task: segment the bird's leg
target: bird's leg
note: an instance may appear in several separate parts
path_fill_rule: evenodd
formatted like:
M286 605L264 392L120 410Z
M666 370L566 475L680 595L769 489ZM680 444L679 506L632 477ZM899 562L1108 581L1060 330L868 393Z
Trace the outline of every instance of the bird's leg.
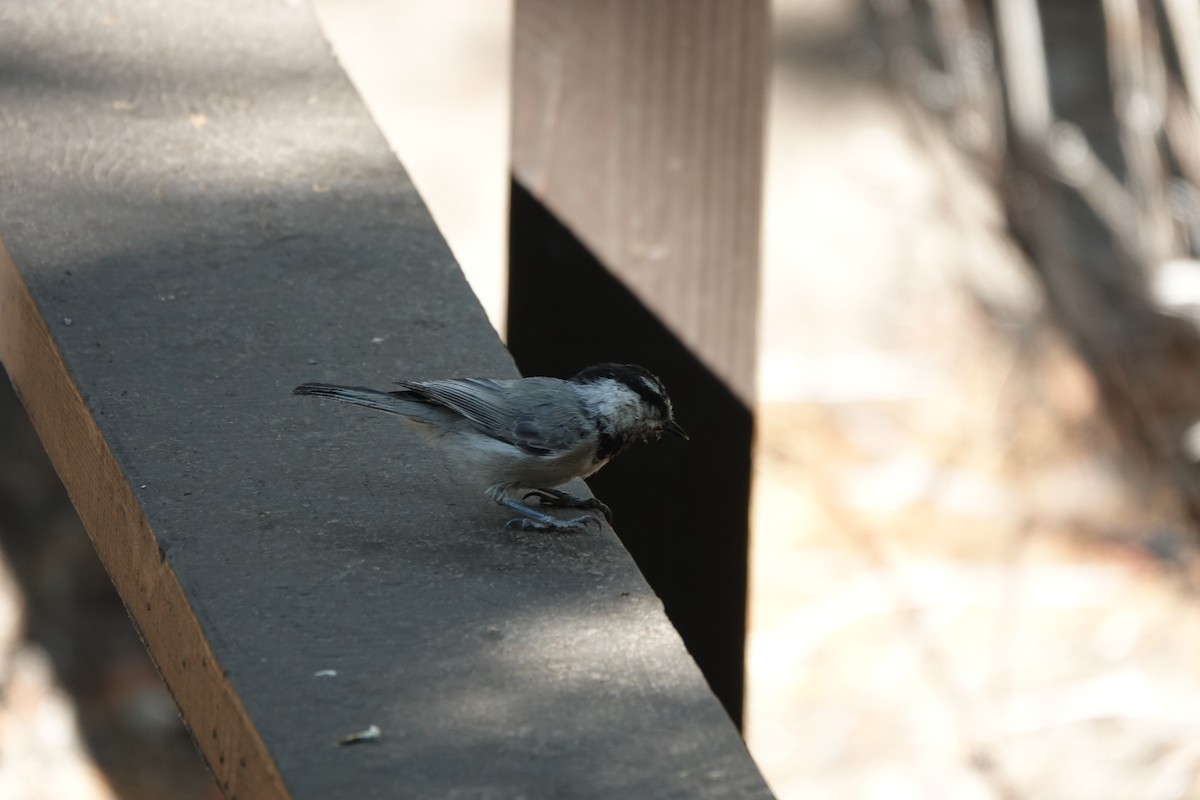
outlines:
M613 521L613 513L607 505L598 499L580 497L555 489L538 489L526 492L521 499L527 500L531 497L537 497L540 506L593 510L601 512L610 526Z
M496 503L516 512L522 516L511 519L506 523L506 527L518 527L526 530L549 531L577 531L584 530L588 523L600 524L594 517L586 515L564 520L557 519L513 499L508 495L506 486L500 485L491 488L488 494Z

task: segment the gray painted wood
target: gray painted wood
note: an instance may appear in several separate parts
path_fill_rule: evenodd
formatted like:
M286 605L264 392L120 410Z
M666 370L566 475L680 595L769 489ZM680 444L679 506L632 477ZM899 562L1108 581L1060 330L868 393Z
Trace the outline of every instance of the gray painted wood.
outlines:
M137 625L223 788L230 797L365 798L424 797L761 797L769 794L740 740L613 531L557 536L509 531L479 487L461 485L438 454L390 417L289 395L305 379L383 385L392 379L461 375L512 376L516 372L413 188L339 69L304 4L283 2L108 0L0 1L0 242L0 354ZM334 740L373 723L384 731L378 743L337 748Z

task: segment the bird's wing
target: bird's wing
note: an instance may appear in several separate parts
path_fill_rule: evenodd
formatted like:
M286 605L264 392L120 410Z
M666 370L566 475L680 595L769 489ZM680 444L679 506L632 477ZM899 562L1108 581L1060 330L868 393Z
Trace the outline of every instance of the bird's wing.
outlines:
M577 409L564 409L552 402L556 388L550 382L559 383L554 379L535 378L521 380L521 390L514 390L515 381L484 379L463 379L414 382L400 381L400 385L408 392L427 402L445 407L461 415L482 433L513 445L533 455L547 455L559 451L578 436L576 428L568 427Z

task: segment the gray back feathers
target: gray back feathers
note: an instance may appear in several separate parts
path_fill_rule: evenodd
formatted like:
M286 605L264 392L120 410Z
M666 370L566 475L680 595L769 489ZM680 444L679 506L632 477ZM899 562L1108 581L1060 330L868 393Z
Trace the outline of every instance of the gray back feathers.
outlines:
M569 448L587 432L587 423L577 389L570 383L559 379L538 377L519 380L468 379L397 382L403 389L393 392L383 392L365 387L352 387L318 383L307 383L297 387L293 394L323 397L402 416L435 437L448 434L475 432L511 444L532 455L547 455Z
M408 392L426 402L447 408L459 414L482 434L509 443L533 455L545 455L562 450L579 440L585 429L583 408L575 388L570 382L552 378L537 377L518 380L464 379L400 383Z

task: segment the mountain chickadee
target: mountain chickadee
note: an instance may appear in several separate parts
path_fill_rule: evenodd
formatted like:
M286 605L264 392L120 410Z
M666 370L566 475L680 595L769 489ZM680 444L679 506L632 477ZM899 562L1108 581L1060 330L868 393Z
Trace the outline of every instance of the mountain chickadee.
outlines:
M688 439L673 417L672 404L660 379L641 366L607 363L590 366L568 380L540 376L515 380L463 379L397 382L401 389L393 392L309 382L295 388L292 394L319 396L395 414L419 429L429 441L441 441L470 476L489 486L486 493L495 502L523 515L508 521L508 525L533 530L579 530L596 519L588 515L563 520L552 517L509 496L512 491L528 490L520 499L538 498L540 506L598 510L611 522L611 510L598 500L579 497L551 488L593 474L632 443L658 439L664 431Z

